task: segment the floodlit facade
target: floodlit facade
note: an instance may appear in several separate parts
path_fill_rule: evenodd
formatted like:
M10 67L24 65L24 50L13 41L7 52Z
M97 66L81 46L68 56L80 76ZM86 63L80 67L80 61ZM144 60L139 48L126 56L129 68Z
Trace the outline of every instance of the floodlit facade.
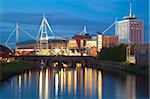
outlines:
M119 37L119 43L130 44L139 44L137 45L145 43L144 42L144 24L143 20L133 19L128 18L130 19L126 19L124 20L118 21L117 26L117 33Z
M125 16L124 19L125 20L118 21L116 24L117 28L116 26L116 33L119 37L119 43L129 44L138 45L143 44L144 42L144 22L143 20L139 20L136 16L132 14L132 2L130 2L130 11L129 16Z
M102 48L102 36L103 35L99 34L97 36L97 50L100 52Z
M96 56L97 54L97 46L96 48L97 44L97 41L95 40L89 39L91 40L86 40L86 42L83 41L85 40L80 40L80 48L78 47L76 39L70 39L68 43L69 55L82 56L80 55L87 56Z
M64 55L64 54L66 55L67 46L68 40L63 40L56 39L52 40L48 40L48 49L43 49L39 51L37 51L36 46L37 48L37 44L36 41L30 41L17 43L16 48L17 46L16 53L16 54L20 55L24 54L23 55L31 54L29 55L36 55L34 54L43 55Z
M118 36L108 36L100 34L98 34L97 37L97 50L100 52L102 48L107 47L107 48L115 46L119 45L118 44Z
M102 36L102 46L105 47L109 48L110 47L117 46L118 44L118 36Z
M78 48L77 41L74 39L70 39L68 43L68 48L71 49L77 49Z

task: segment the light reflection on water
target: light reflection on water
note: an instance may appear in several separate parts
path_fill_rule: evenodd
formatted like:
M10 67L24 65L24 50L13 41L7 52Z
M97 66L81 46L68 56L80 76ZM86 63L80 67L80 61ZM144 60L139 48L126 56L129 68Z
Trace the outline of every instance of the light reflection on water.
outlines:
M42 80L43 74L42 76L42 71L40 71L39 84L39 99L42 99L42 94L43 88L42 90L43 84L42 85L43 82L43 78Z
M101 71L98 71L94 69L90 68L77 68L75 69L69 69L71 70L61 69L60 71L47 69L46 70L34 71L29 71L27 72L12 78L1 85L0 88L1 97L3 98L7 98L11 97L20 99L22 98L49 99L53 99L53 98L57 99L61 98L66 99L77 99L106 99L133 99L148 98L148 93L146 88L148 88L147 83L146 83L144 88L143 86L141 91L141 83L142 84L140 79L137 80L135 76L129 75L119 75L121 76L116 75L108 74Z

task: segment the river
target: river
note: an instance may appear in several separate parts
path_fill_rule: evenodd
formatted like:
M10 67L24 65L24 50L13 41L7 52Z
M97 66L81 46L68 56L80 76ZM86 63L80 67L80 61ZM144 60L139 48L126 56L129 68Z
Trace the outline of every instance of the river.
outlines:
M65 69L61 69L60 71L56 70L52 70L48 69L44 70L39 70L29 71L13 77L6 81L0 85L0 93L1 99L23 99L21 98L28 99L148 99L149 95L149 87L148 78L143 76L136 76L128 74L118 74L100 71L90 68L83 68L77 67L79 68L67 70Z

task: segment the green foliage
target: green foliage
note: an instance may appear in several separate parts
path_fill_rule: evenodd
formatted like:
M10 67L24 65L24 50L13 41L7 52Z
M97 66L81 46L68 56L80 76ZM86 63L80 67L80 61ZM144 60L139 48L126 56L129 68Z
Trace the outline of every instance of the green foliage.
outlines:
M101 52L102 53L98 53L97 58L99 60L114 61L118 61L122 62L126 61L126 48L127 46L123 44L119 44L121 45L110 48L103 48Z
M34 67L33 66L25 62L13 62L9 63L1 63L0 68L0 81L3 80L4 80L10 77L11 76L16 75L14 74L22 73L22 72L30 69Z

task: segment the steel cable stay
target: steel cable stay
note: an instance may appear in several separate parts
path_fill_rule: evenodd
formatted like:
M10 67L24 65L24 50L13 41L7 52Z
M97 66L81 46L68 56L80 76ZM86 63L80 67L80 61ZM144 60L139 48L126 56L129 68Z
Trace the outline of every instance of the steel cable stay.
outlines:
M11 49L9 46L10 45L14 45L18 42L19 36L19 29L26 34L32 39L35 40L35 39L31 34L26 31L21 27L17 24L19 23L16 23L16 26L11 33L5 42L4 45ZM16 39L15 37L16 41L15 43L10 42L12 43L9 43L9 41L14 34L16 34Z
M118 22L116 17L116 20L108 27L101 33L104 34L115 25L116 25L117 21Z
M22 28L20 26L19 29L23 31L25 33L31 38L34 40L36 39L29 33Z

